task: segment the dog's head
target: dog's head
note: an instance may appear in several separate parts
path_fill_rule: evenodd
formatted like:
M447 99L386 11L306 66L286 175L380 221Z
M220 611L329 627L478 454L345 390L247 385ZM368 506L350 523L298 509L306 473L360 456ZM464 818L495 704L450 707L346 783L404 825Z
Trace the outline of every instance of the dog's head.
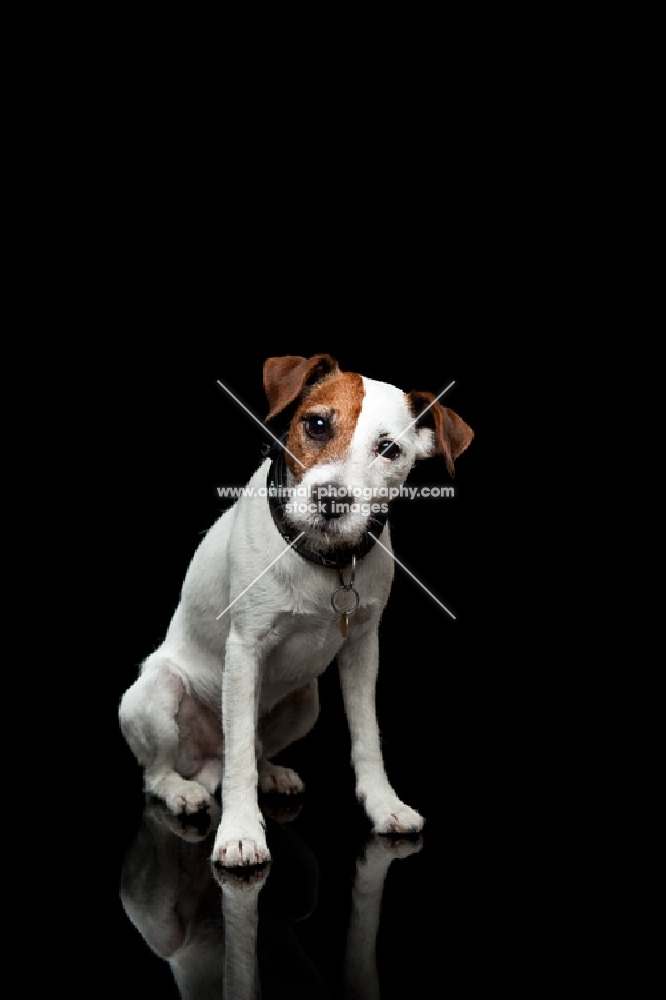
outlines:
M290 519L312 542L325 545L355 545L371 523L372 505L385 504L392 488L402 486L416 460L442 455L451 478L455 475L454 460L469 446L474 432L455 412L435 401L432 393L420 391L405 392L392 385L340 370L337 362L325 353L307 358L291 356L270 358L264 364L264 385L269 405L267 424L286 441L285 457L291 486L301 487L299 502L290 505ZM345 495L351 486L354 496Z

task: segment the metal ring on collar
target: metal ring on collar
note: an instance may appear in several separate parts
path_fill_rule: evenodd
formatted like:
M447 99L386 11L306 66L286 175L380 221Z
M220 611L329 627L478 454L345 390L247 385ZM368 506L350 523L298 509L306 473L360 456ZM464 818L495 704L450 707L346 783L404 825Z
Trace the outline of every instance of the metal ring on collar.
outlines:
M351 570L351 574L349 584L345 585L344 580L343 573L342 569L339 570L339 574L340 582L342 586L346 586L347 589L352 589L355 581L356 555L352 554Z
M334 611L340 615L353 615L358 609L360 601L360 596L353 586L343 584L335 589L331 598L331 604ZM340 590L351 591L355 597L355 605L353 609L349 610L341 610L336 607L335 599L337 594Z

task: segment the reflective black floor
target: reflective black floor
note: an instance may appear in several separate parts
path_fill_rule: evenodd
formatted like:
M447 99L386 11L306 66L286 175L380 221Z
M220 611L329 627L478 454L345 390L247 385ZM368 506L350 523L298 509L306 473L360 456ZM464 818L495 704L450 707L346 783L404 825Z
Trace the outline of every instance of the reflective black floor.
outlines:
M318 838L305 804L297 816L266 805L272 862L266 869L237 874L213 869L208 862L213 838L183 828L154 803L148 803L125 855L119 885L123 949L117 958L132 968L131 987L146 996L208 998L357 996L366 997L391 996L396 988L410 996L431 970L433 922L440 923L433 876L428 874L424 843L363 837L343 811L337 837ZM430 891L424 895L419 887L428 882Z

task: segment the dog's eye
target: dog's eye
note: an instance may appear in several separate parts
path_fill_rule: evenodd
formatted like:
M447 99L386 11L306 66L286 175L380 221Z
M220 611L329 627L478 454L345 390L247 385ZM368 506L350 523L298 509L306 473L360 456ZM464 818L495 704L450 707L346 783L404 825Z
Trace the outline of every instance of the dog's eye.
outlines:
M392 441L386 440L380 442L377 449L379 455L393 461L400 455L401 451L400 447Z
M303 419L307 435L316 440L324 440L330 437L331 431L330 421L326 418L321 416L310 416Z

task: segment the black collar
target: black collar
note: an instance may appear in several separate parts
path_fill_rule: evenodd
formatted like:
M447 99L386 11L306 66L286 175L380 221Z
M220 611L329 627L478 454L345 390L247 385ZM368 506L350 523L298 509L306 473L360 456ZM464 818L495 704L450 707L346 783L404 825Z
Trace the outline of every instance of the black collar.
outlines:
M352 555L356 556L357 561L363 558L373 547L377 538L381 535L389 514L380 512L372 515L370 525L373 530L373 536L367 530L355 547L342 544L323 551L312 549L305 535L292 547L301 556L312 562L328 568L343 569L351 565ZM271 450L273 457L268 471L267 482L268 503L274 522L286 542L293 543L300 533L299 529L290 520L284 509L285 505L293 499L285 491L287 485L286 465L283 448L274 446Z

